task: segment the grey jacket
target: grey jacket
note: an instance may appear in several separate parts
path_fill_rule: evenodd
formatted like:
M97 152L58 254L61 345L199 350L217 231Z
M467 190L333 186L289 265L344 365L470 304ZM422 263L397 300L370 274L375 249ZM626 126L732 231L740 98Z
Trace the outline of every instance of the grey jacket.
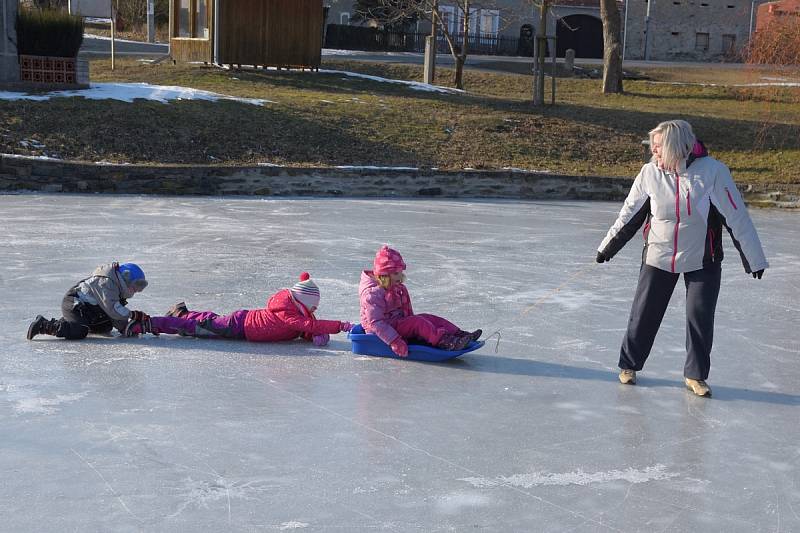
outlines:
M597 250L609 258L613 257L644 223L645 248L642 260L648 265L673 273L691 272L722 260L723 256L721 242L723 225L728 230L739 253L746 272L754 272L769 267L760 241L743 200L726 166L712 157L705 156L690 160L687 168L680 173L666 172L653 162L643 165L617 218Z
M76 286L78 297L83 302L99 306L112 320L115 327L121 331L126 327L131 312L125 305L125 300L132 295L125 281L117 268L119 263L112 263L98 266L90 276L79 282Z

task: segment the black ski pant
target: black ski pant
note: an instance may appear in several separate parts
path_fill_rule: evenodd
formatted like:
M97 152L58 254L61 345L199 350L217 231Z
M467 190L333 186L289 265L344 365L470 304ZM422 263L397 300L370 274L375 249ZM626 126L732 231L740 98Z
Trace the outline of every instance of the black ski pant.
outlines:
M639 279L632 307L626 334L621 347L619 365L621 369L641 370L650 353L655 338L680 274L672 273L644 264L640 271ZM684 376L692 379L703 380L707 379L710 369L710 353L712 348L715 310L721 282L721 263L714 263L704 269L683 273L686 289L686 345L687 355L684 370Z
M55 336L71 340L79 340L84 338L90 333L109 333L113 327L113 322L106 312L99 306L79 301L74 290L70 290L64 297L62 301L62 313L63 317L55 322Z

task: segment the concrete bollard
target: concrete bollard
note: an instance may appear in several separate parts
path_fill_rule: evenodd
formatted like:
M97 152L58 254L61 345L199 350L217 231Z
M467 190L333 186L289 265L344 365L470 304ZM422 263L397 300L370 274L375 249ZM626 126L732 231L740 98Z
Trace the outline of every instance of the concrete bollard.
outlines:
M566 71L571 72L574 67L575 53L575 49L567 49L565 53L565 61L564 65Z
M435 80L436 42L435 44L433 36L427 36L425 39L424 66L423 76L425 84L433 84Z
M645 139L641 141L642 150L643 162L646 163L650 162L652 155L650 149L650 143L649 139Z

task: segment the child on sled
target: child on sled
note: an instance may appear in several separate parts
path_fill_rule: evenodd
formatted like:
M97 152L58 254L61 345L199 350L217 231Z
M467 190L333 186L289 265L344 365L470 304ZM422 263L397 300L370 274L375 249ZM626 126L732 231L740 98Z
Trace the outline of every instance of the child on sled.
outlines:
M210 311L189 311L184 302L177 303L162 317L146 317L129 325L126 331L127 337L145 333L160 334L178 334L188 336L236 339L257 342L267 342L288 341L299 337L311 341L317 346L324 346L329 342L330 334L349 331L353 325L346 321L318 320L314 315L320 300L320 290L307 273L302 273L299 282L289 289L283 289L270 297L265 308L252 310L241 310L222 316Z
M359 289L361 324L366 332L375 334L392 349L394 353L401 357L408 356L408 342L423 342L440 349L451 351L462 350L471 342L478 339L483 332L479 329L471 333L465 331L443 318L429 314L413 314L410 296L404 284L406 265L398 252L385 245L376 254L372 270L362 271Z

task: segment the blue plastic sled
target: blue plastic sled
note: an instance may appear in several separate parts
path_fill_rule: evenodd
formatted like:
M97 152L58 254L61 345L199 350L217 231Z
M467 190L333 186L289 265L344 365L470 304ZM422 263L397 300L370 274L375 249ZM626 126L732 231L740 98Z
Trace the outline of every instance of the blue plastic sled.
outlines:
M352 352L356 354L396 358L400 359L387 344L382 341L374 334L366 334L361 324L355 324L348 335L352 345ZM484 346L485 341L472 341L465 349L457 351L447 351L424 345L414 344L408 344L409 351L408 356L402 359L417 361L438 362L449 360L478 349Z

